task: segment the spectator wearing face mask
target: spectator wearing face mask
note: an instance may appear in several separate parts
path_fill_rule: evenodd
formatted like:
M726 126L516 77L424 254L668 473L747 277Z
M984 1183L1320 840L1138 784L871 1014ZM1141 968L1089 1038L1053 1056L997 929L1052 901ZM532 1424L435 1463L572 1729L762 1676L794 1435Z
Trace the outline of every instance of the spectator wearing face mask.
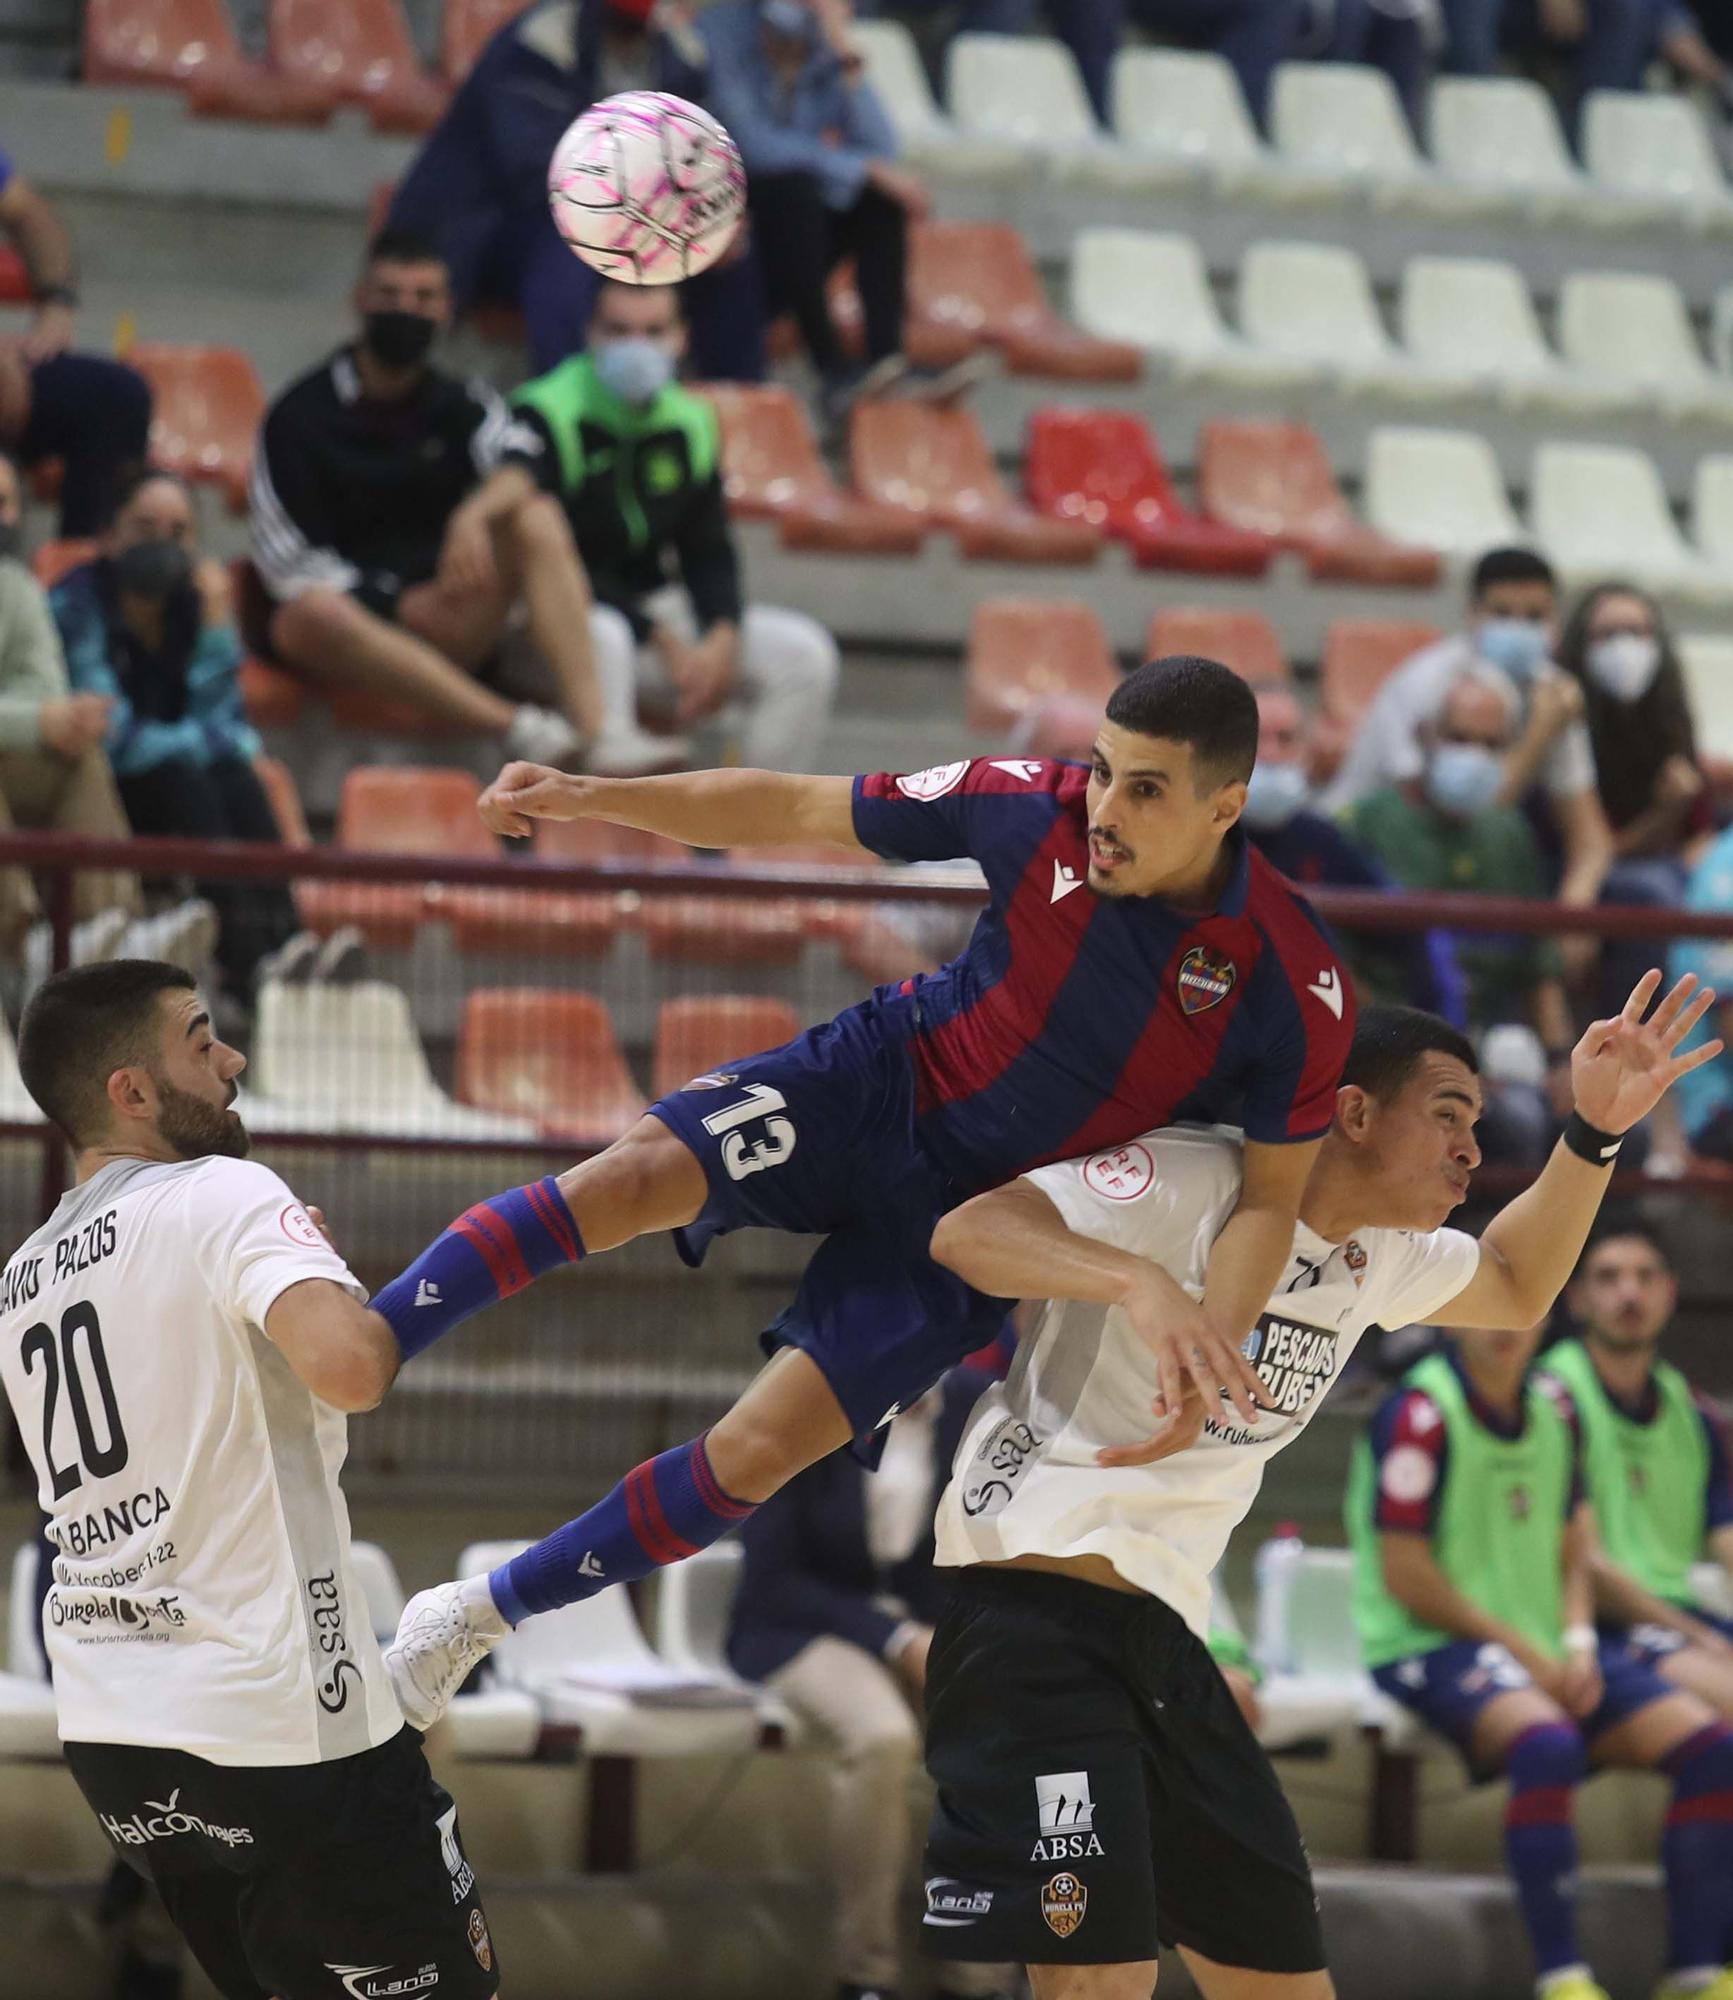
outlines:
M810 769L834 698L840 663L832 636L802 612L743 604L739 561L727 516L715 409L675 380L686 337L675 290L607 283L597 299L588 351L515 392L515 413L523 438L513 453L562 502L594 596L591 636L608 740L623 735L640 709L672 732L699 726L728 705L740 712L742 759L757 768ZM683 738L660 738L663 765L685 758Z
M1507 676L1481 662L1469 662L1447 690L1436 720L1422 727L1423 765L1415 775L1363 798L1348 815L1348 829L1401 887L1418 892L1478 892L1489 896L1535 898L1546 894L1545 870L1533 832L1520 808L1500 802L1503 762L1520 723L1521 699ZM1569 1053L1575 1038L1556 942L1544 936L1461 932L1452 941L1469 988L1469 1019L1478 1031L1502 1031L1482 1049L1488 1105L1481 1135L1488 1156L1539 1166L1555 1128L1555 1105L1569 1106ZM1374 993L1378 999L1405 999L1401 989ZM1509 1026L1526 1027L1534 1037L1503 1034Z
M1260 723L1258 751L1242 819L1252 841L1277 870L1304 889L1317 886L1390 891L1398 884L1335 822L1314 808L1308 774L1309 730L1297 697L1287 688L1268 687L1256 691ZM1345 933L1342 940L1357 977L1375 984L1380 991L1394 992L1461 1027L1466 1024L1466 986L1447 937L1435 931Z
M1361 722L1339 772L1325 794L1325 809L1339 816L1379 789L1402 785L1418 776L1425 762L1424 732L1465 667L1478 661L1496 668L1516 687L1522 705L1518 726L1503 754L1498 799L1512 805L1536 789L1541 819L1558 852L1555 897L1573 908L1595 904L1613 858L1613 841L1599 797L1593 747L1584 719L1581 686L1552 662L1558 606L1557 577L1545 559L1525 548L1500 548L1483 555L1472 572L1466 628L1422 650L1387 676ZM1593 955L1592 942L1572 945L1566 956L1584 968Z
M684 0L540 0L492 36L396 191L389 216L391 229L422 237L436 246L448 265L457 309L464 313L479 303L512 305L522 310L532 370L544 373L583 346L600 276L572 254L552 223L547 200L547 164L566 127L594 103L617 92L650 88L703 103L707 88L707 52ZM699 365L706 379L761 380L765 369L761 280L745 243L742 252L685 287Z
M478 378L463 382L435 365L431 352L451 313L446 265L426 239L386 231L370 245L354 298L360 335L280 393L265 417L251 481L253 564L265 599L249 632L257 648L331 692L360 690L406 703L436 726L493 738L505 757L559 765L587 750L592 768L641 769L636 739L600 745L601 712L588 645L588 596L562 512L506 456L517 435L505 400ZM559 709L509 700L482 677L520 603L530 638L552 681Z
M921 180L896 161L896 138L854 45L849 0L720 0L700 17L711 60L710 105L734 135L747 168L749 210L770 309L791 314L821 382L821 410L829 422L840 421L852 400L903 385L941 394L964 385L968 369L930 377L910 366L903 352L909 225L926 217L931 203ZM829 273L845 258L852 259L863 313L865 367L849 360L833 317L826 286Z
M260 742L245 717L238 677L242 657L225 570L197 553L191 495L177 477L152 471L125 493L93 561L69 572L49 598L74 692L106 706L106 748L133 831L212 840L279 841L279 827L252 764ZM209 881L201 891L221 919L216 955L229 992L239 999L249 995L262 962L298 929L288 888L278 882Z

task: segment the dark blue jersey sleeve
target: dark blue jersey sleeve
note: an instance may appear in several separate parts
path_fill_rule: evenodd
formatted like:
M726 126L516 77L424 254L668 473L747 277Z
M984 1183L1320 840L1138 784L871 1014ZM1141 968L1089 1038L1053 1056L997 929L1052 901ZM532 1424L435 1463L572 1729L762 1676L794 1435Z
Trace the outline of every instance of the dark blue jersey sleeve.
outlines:
M1437 1403L1424 1389L1400 1389L1387 1398L1374 1415L1369 1435L1376 1472L1375 1526L1381 1531L1432 1537L1448 1467L1447 1429Z
M1043 760L1007 758L962 760L907 774L881 773L857 777L854 790L854 829L862 845L886 859L911 862L974 858L987 870L990 884L1000 873L1008 848L1023 853L1040 838L1067 797L1081 794L1088 778L1080 767Z

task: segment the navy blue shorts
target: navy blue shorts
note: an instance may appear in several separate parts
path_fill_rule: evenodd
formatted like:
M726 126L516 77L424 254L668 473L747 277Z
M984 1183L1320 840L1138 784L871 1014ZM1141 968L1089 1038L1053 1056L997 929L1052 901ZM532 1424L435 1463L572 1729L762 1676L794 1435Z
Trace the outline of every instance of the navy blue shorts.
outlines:
M1535 1685L1526 1669L1500 1644L1464 1640L1373 1669L1373 1678L1380 1689L1456 1745L1478 1779L1497 1775L1478 1765L1471 1750L1473 1726L1483 1709L1500 1695ZM1602 1637L1597 1648L1605 1692L1596 1710L1576 1724L1588 1744L1653 1702L1678 1693L1652 1666L1623 1643Z
M928 1255L938 1217L966 1196L930 1159L913 1135L914 1079L904 1050L878 1026L871 1003L865 1003L773 1050L729 1063L649 1107L693 1153L705 1171L710 1196L699 1218L675 1236L683 1258L697 1265L714 1237L748 1226L826 1235L804 1272L794 1300L761 1337L767 1352L794 1345L814 1357L858 1435L867 1435L920 1396L953 1364L999 1337L1010 1303L976 1291Z
M1687 1648L1692 1643L1686 1636L1666 1626L1645 1623L1627 1628L1605 1626L1601 1628L1603 1638L1619 1642L1636 1657L1655 1668L1669 1656ZM1733 1620L1692 1606L1690 1615L1733 1641Z

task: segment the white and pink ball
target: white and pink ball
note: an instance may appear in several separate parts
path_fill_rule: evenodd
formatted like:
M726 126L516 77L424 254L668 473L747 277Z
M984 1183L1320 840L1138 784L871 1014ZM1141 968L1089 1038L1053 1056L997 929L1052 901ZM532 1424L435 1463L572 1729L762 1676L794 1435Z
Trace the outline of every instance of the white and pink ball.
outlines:
M745 206L746 178L740 155L726 129L703 109L671 93L641 91L620 93L596 103L570 126L553 152L548 178L550 206L558 232L578 257L608 277L631 284L669 284L700 274L726 253L738 230Z

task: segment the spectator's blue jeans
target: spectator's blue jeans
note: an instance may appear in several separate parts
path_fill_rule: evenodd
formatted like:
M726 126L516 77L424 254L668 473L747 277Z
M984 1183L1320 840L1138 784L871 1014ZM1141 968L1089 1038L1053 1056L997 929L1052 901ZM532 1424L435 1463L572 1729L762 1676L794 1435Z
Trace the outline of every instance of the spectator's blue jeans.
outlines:
M1643 70L1655 54L1664 23L1677 9L1676 0L1587 0L1588 30L1577 52L1577 95L1596 89L1632 90L1640 87ZM1511 3L1526 35L1533 21L1533 6L1526 0L1442 0L1447 38L1443 67L1461 74L1486 75L1496 70L1507 5Z
M1600 897L1601 903L1657 909L1675 908L1682 902L1687 878L1685 867L1676 857L1665 856L1627 859L1615 862L1608 872ZM1634 984L1652 967L1666 965L1666 941L1662 939L1607 940L1601 952L1596 1011L1605 1018L1621 1010Z
M1424 87L1429 66L1425 32L1417 20L1392 16L1373 5L1371 0L1337 0L1332 34L1320 53L1324 60L1365 64L1381 68L1390 76L1417 137L1421 132Z
M1296 52L1309 17L1308 0L1126 0L1130 19L1155 31L1198 44L1224 57L1234 68L1252 112L1261 127L1266 121L1270 85L1274 68Z
M1109 86L1112 58L1119 44L1123 26L1124 0L1050 0L1045 20L1071 52L1080 69L1097 118L1105 125L1110 117ZM1025 34L1043 26L1037 0L858 0L855 11L860 18L954 12L956 31L1007 34Z

